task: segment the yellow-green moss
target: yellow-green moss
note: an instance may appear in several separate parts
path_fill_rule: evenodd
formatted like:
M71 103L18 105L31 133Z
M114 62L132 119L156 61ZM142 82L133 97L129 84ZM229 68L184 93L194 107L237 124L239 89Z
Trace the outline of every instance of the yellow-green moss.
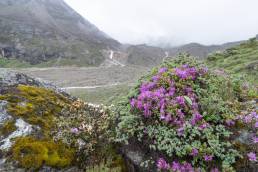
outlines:
M48 89L31 86L23 85L19 85L16 87L10 88L5 94L1 95L0 99L8 101L7 112L15 118L21 118L25 121L31 124L40 126L45 136L49 135L50 129L54 129L54 118L59 115L63 107L70 103L68 99L61 95L56 93L53 91Z
M43 165L45 165L53 167L62 168L71 165L74 159L75 151L72 149L67 147L62 143L60 142L56 143L51 140L38 140L32 137L19 137L21 138L17 138L11 150L12 158L17 161L18 161L20 166L27 169L37 169L41 167Z
M8 135L16 130L17 128L15 125L15 121L11 120L7 121L3 124L3 125L0 130L1 135L7 136Z

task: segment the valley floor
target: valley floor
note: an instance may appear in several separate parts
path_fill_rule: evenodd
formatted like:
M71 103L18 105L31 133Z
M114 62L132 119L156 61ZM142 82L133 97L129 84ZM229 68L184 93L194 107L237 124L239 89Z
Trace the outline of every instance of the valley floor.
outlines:
M126 66L124 67L114 66L112 67L69 67L47 68L34 68L4 69L24 73L32 77L40 78L41 79L52 82L56 85L62 88L73 95L78 97L88 102L95 103L99 103L110 104L115 97L121 95L125 95L131 87L135 84L137 80L149 70L149 68L136 66Z

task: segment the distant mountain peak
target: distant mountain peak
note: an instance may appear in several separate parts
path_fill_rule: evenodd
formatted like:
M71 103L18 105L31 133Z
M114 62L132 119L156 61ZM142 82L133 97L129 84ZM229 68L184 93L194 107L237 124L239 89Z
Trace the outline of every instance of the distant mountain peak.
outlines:
M99 65L104 59L102 52L103 49L116 49L120 46L119 42L111 38L101 31L95 26L84 18L71 8L62 0L0 0L0 47L5 53L6 57L10 58L13 57L35 64L49 61L50 60L57 62L57 59L61 59L61 61L75 61L76 63L88 65Z

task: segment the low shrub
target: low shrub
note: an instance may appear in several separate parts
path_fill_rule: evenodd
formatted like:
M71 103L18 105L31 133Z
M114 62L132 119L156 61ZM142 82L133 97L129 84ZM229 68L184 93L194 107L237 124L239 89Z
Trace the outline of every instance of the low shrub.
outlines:
M137 86L131 91L129 95L117 104L116 112L118 123L116 130L116 141L122 143L130 143L130 139L135 139L148 150L156 153L160 156L156 158L156 165L159 170L183 171L192 171L196 170L203 171L234 171L236 161L245 158L249 158L250 163L256 163L256 158L255 152L258 149L250 150L249 149L239 150L236 139L239 135L239 131L244 128L254 135L255 140L253 144L257 146L257 121L257 113L250 108L243 114L241 112L243 108L243 101L249 100L246 96L247 90L243 87L243 83L236 81L228 75L214 72L207 69L204 64L184 55L180 55L177 59L163 63L160 68L155 68L150 74L142 78Z

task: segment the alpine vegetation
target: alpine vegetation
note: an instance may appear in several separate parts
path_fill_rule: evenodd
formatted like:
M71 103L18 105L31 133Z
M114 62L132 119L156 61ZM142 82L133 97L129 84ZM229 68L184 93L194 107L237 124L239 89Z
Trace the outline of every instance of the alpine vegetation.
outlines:
M197 171L233 171L245 168L254 168L257 161L257 126L258 116L255 110L255 104L249 102L253 95L247 95L251 87L245 87L244 83L226 74L217 73L209 69L203 64L186 55L179 55L175 60L165 62L158 68L153 69L151 73L141 79L138 85L131 91L127 97L122 99L117 105L116 116L118 123L116 130L116 142L137 146L144 150L148 156L142 164L147 168L152 169L154 168L161 171L178 171L182 172ZM245 140L245 138L252 138L252 141Z

